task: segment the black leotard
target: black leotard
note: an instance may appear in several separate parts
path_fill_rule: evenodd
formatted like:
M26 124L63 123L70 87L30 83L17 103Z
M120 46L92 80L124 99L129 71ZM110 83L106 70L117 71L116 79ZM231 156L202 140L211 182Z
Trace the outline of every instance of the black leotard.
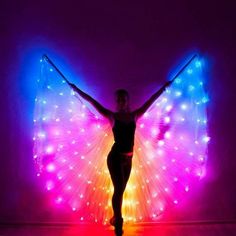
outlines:
M131 152L133 151L134 139L134 137L136 125L135 121L133 120L127 123L128 122L121 121L117 119L115 119L113 129L112 127L115 142L113 146L116 150L122 153L126 153Z

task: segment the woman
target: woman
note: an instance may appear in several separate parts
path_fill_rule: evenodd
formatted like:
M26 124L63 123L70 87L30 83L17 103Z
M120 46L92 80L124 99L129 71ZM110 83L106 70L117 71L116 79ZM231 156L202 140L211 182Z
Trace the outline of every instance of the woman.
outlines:
M69 83L73 90L90 103L98 110L98 112L110 120L112 127L114 137L114 141L115 141L109 154L108 153L107 163L110 174L114 188L114 191L112 199L112 204L114 215L110 221L111 225L115 226L116 235L122 235L123 220L121 211L122 205L123 195L131 172L133 151L134 139L136 124L137 119L143 115L157 98L159 97L172 82L173 81L169 81L159 90L155 93L138 109L134 111L130 111L129 104L129 95L127 91L123 89L117 90L115 94L116 98L117 111L113 112L105 108L93 98L78 88L73 84Z

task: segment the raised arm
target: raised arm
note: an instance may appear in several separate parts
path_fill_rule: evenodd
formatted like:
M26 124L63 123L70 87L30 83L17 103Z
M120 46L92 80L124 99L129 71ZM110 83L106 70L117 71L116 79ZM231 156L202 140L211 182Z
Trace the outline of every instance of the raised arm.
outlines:
M153 103L165 90L173 81L174 80L171 80L164 84L164 86L163 86L147 100L142 106L134 111L134 115L136 118L136 120L144 114Z
M71 83L68 83L72 89L76 92L83 98L95 107L96 110L102 115L109 119L109 120L112 119L113 112L105 108L98 102L93 98L92 97L81 90L75 85Z

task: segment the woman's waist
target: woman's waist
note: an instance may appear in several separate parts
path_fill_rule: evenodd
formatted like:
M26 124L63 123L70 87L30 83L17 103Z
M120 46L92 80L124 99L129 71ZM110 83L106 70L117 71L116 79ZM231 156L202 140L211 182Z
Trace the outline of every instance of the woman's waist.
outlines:
M120 156L121 155L129 157L132 157L133 156L133 152L120 152Z
M120 155L129 156L133 156L133 146L126 147L118 144L116 143L114 143L112 147L112 150L120 154Z

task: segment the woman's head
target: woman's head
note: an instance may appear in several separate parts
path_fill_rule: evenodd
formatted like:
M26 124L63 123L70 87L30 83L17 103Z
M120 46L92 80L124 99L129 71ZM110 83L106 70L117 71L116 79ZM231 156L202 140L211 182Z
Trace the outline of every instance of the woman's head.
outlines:
M117 91L116 89L115 96L117 108L118 113L120 111L129 111L129 96L128 92L124 89L118 89Z

